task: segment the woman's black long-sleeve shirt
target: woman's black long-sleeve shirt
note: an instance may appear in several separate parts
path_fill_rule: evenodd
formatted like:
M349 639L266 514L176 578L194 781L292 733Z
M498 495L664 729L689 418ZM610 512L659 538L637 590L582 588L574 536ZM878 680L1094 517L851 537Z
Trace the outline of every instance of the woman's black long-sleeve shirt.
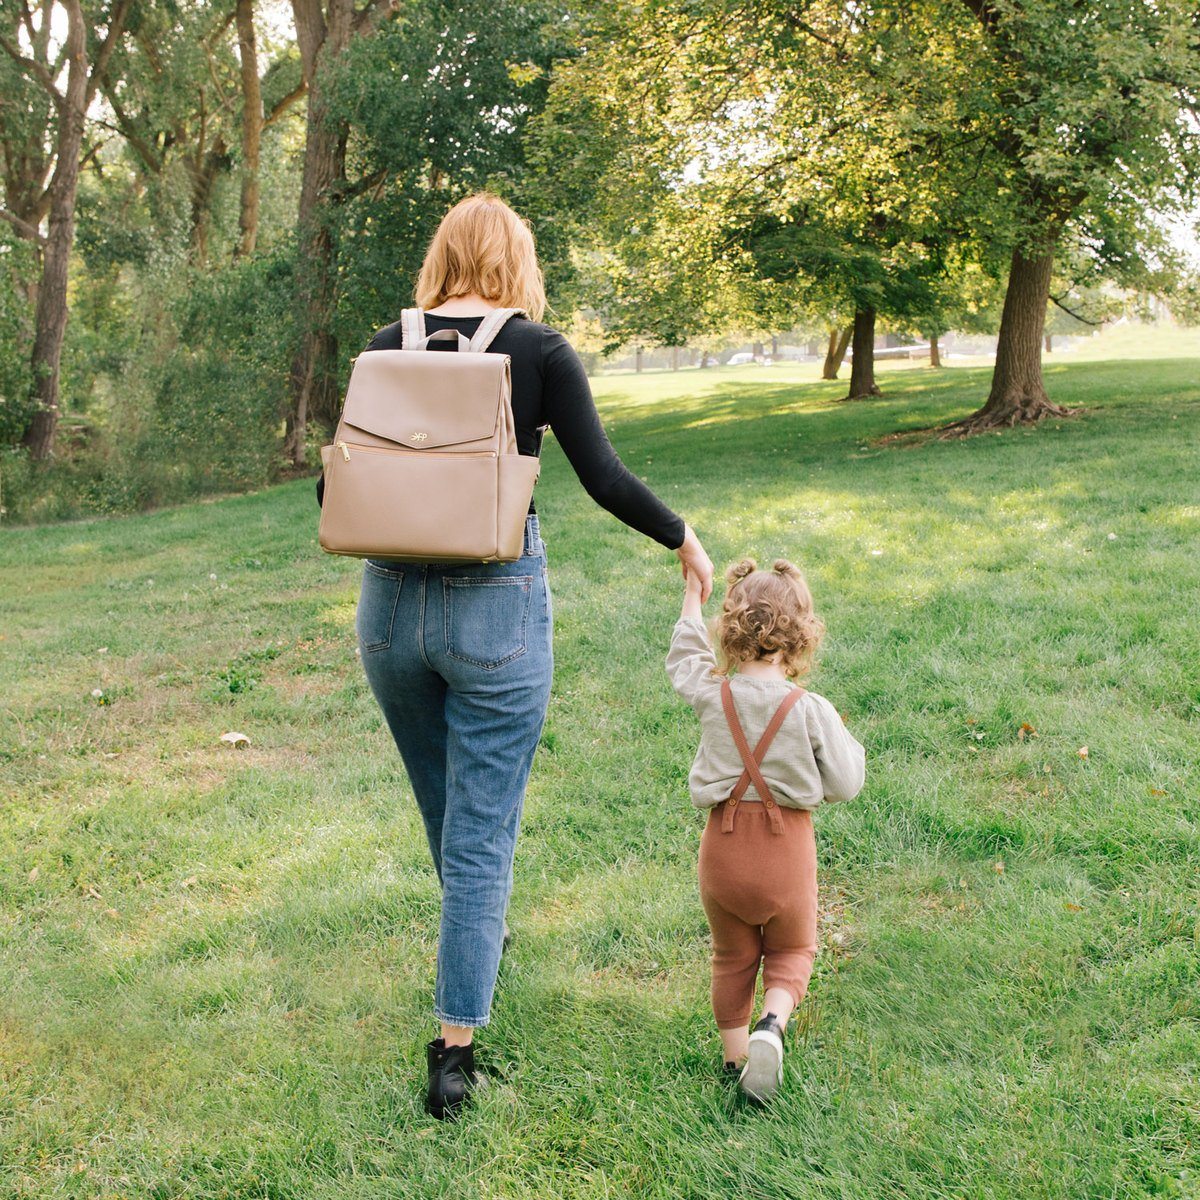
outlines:
M608 439L596 409L582 362L565 337L550 327L516 315L506 322L490 345L489 352L508 354L511 360L512 403L519 453L539 457L544 429L550 427L589 496L625 524L675 550L684 541L684 522L624 465ZM483 317L446 317L426 313L426 333L455 328L468 338L473 335ZM398 321L378 331L364 350L401 349L401 325ZM323 476L316 487L319 502L323 494Z

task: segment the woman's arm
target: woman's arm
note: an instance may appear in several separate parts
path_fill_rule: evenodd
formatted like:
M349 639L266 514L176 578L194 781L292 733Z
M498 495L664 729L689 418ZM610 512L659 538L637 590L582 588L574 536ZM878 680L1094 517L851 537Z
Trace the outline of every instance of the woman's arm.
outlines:
M685 523L650 488L627 468L610 443L596 410L585 368L565 336L549 330L542 343L543 409L549 425L590 498L626 524L670 549L679 549L685 540Z
M610 443L597 411L583 364L565 337L553 331L544 340L542 353L543 405L550 427L590 498L626 524L678 553L686 577L689 569L699 575L705 600L711 592L713 566L693 530L626 467Z

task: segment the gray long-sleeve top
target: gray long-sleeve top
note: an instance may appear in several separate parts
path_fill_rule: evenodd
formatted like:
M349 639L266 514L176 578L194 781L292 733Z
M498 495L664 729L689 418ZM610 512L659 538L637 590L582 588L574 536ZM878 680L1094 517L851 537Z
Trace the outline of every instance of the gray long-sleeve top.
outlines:
M780 806L813 810L823 802L853 799L864 785L865 748L849 733L834 706L819 694L807 692L787 715L767 752L760 770ZM720 678L712 675L717 663L702 620L681 617L674 629L665 667L675 691L695 709L701 725L701 740L688 778L693 804L706 809L728 798L744 767L723 712ZM735 708L752 750L782 700L794 685L785 680L764 679L733 674L730 679ZM760 799L752 782L744 799Z

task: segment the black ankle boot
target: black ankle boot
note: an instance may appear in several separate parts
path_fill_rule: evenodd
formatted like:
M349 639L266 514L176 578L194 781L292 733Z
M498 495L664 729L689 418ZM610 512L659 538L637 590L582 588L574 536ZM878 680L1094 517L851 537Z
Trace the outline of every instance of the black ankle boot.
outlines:
M428 1079L427 1108L431 1115L442 1120L456 1118L475 1082L475 1072L473 1044L446 1047L443 1038L439 1037L427 1045Z

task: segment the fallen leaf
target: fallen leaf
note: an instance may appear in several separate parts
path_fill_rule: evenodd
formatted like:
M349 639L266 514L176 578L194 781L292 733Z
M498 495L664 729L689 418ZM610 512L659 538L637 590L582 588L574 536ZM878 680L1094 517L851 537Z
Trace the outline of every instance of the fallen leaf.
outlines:
M193 875L182 881L181 886L184 888L188 888L194 885L198 882L197 876Z
M36 865L28 872L28 880L33 883L38 877L39 873L39 869Z
M1166 795L1166 791L1152 787L1148 789L1150 795L1156 797L1162 797Z
M250 739L243 733L235 731L230 731L221 735L219 740L235 748L240 749L244 748L250 745Z
M1077 752L1078 758L1086 760L1089 756L1089 748L1085 745L1079 748Z
M994 871L998 874L1004 873L1005 869L1005 863L1001 860L995 863L993 867Z
M1027 737L1032 738L1038 736L1038 731L1029 722L1023 722L1018 731L1018 739L1024 741Z
M108 908L104 910L106 915L110 918L119 918L119 911L113 908Z
M1083 906L1066 901L1065 906L1068 911L1075 912L1079 912L1083 910Z
M94 886L88 888L88 896L97 899L103 899L102 895Z

